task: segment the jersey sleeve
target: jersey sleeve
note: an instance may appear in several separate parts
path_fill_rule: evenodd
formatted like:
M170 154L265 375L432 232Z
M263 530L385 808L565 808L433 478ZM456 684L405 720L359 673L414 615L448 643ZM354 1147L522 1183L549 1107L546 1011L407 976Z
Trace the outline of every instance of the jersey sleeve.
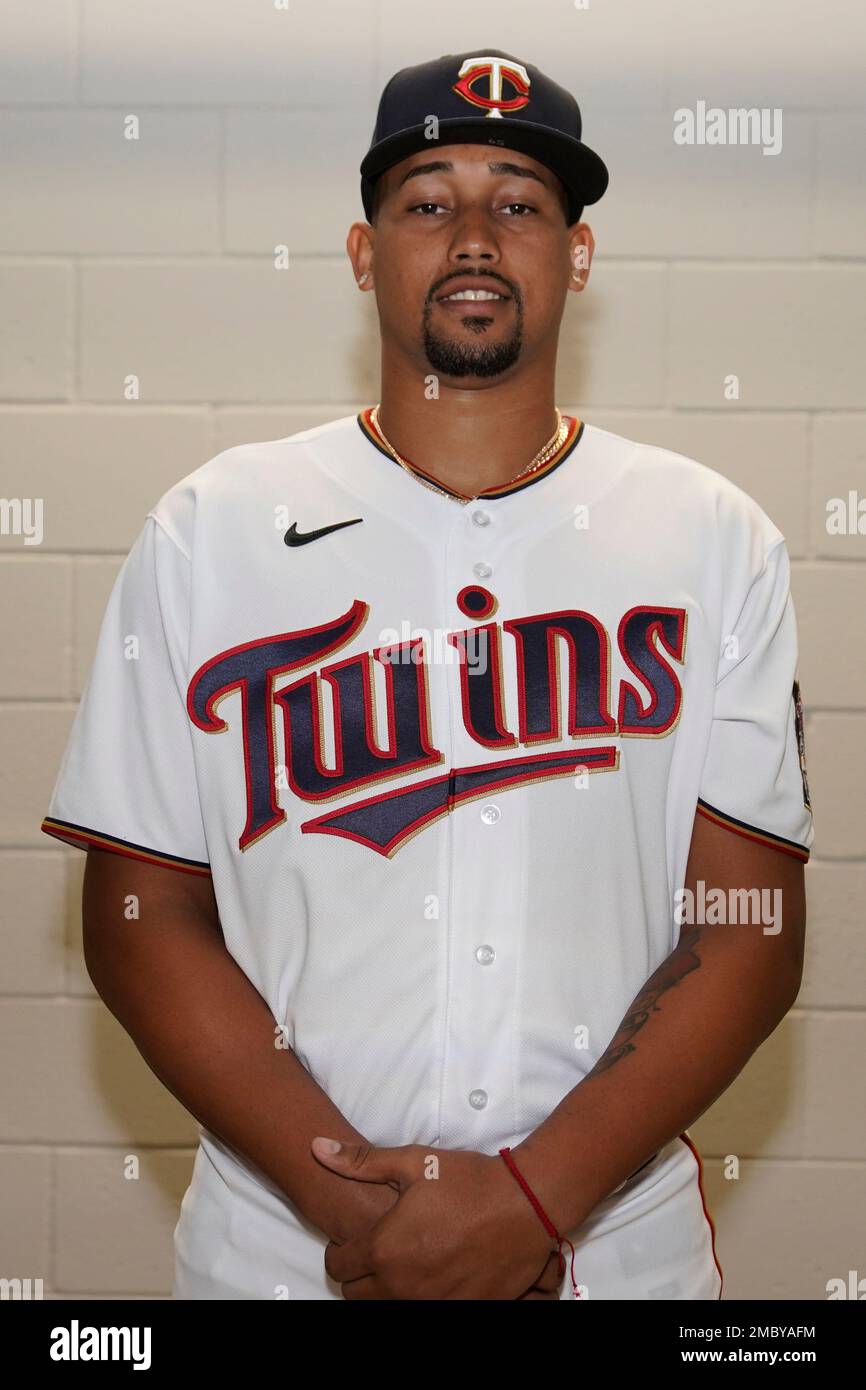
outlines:
M752 583L730 632L723 634L709 744L700 784L697 811L732 831L808 861L814 837L806 768L802 705L797 675L798 643L795 613L790 587L790 564L786 543L781 538L768 550L763 568Z
M194 874L207 875L210 871L195 769L191 727L185 703L191 561L150 512L115 581L100 628L95 657L73 723L41 830L81 849L98 848Z

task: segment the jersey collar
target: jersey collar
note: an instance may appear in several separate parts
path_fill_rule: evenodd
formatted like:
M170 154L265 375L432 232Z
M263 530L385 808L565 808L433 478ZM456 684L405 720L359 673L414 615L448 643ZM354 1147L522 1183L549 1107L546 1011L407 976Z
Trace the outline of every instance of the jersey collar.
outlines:
M521 491L532 486L558 468L575 449L584 432L584 423L576 417L562 414L568 425L568 431L562 444L541 469L528 476L486 489L472 497L463 494L451 488L428 471L406 460L409 470L426 484L442 494L462 503L482 498L492 500ZM381 435L371 418L374 407L370 406L360 411L356 417L358 425L373 446L396 467L401 467L386 448Z

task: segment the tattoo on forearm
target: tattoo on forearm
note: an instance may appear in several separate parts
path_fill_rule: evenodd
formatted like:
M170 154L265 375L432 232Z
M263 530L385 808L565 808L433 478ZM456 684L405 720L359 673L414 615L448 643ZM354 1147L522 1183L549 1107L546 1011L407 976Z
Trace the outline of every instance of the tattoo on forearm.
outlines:
M701 961L695 949L702 933L699 926L682 930L678 946L647 982L632 1004L608 1047L593 1069L592 1075L607 1070L627 1054L636 1050L633 1040L647 1022L653 1012L659 1011L658 999L668 990L678 985L684 977L700 967Z

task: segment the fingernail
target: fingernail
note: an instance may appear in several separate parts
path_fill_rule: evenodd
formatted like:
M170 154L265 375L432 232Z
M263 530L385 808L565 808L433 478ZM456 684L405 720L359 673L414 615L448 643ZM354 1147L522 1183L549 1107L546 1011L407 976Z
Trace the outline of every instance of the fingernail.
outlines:
M324 1152L333 1153L337 1153L341 1151L342 1146L338 1141L325 1137L317 1136L314 1141Z

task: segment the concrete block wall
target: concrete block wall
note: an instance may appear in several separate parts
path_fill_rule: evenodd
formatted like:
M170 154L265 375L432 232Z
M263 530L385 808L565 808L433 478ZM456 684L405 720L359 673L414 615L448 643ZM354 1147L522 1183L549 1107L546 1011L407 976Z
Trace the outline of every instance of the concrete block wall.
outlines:
M283 436L377 400L378 349L373 298L358 294L343 247L348 226L361 217L357 168L369 142L379 90L397 67L473 46L500 47L539 65L577 94L588 139L610 165L610 192L587 215L598 245L589 291L568 304L561 343L558 403L596 425L683 451L726 474L756 497L788 537L799 621L808 764L818 833L807 875L810 915L806 977L797 1005L725 1095L694 1127L728 1298L826 1298L826 1281L863 1267L866 1154L861 1061L866 1043L866 965L862 943L866 866L866 535L827 533L827 499L866 496L864 103L861 65L866 19L860 0L694 3L442 0L433 8L392 0L294 0L252 6L237 0L55 0L50 7L5 0L0 69L0 465L3 496L44 499L43 543L0 534L0 903L0 1275L44 1278L47 1297L165 1297L171 1284L171 1234L192 1162L196 1125L158 1083L94 992L80 958L80 894L84 855L49 842L39 829L113 578L149 507L172 482L232 443ZM754 146L675 145L672 113L697 103L783 112L783 149L773 156ZM274 269L274 247L289 247L289 270ZM123 1178L128 1155L140 1157L138 1181ZM723 1176L726 1156L740 1157L739 1179ZM724 379L739 377L739 400L725 399ZM139 379L139 399L124 399L129 375Z

